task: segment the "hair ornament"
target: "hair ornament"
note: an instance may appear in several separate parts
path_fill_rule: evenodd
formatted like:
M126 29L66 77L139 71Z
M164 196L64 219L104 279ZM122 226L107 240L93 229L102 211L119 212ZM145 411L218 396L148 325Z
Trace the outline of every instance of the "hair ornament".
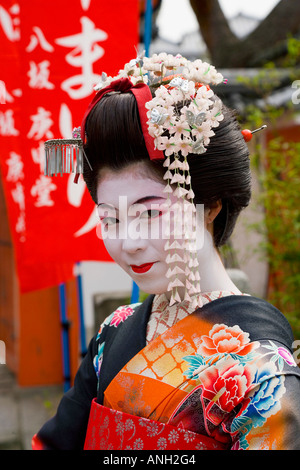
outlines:
M85 158L91 170L93 170L84 151L83 144L80 135L80 127L73 129L72 135L72 139L53 139L49 140L44 143L45 153L45 157L44 174L47 176L51 176L60 174L61 176L66 173L76 173L77 176L83 172L83 159Z
M241 131L242 134L244 138L245 142L249 142L252 138L254 133L255 133L264 129L267 128L267 125L262 125L261 127L252 131L248 129L245 129Z
M45 174L50 176L62 173L76 171L76 180L83 171L84 157L90 166L84 151L86 119L93 108L103 96L114 92L134 94L138 107L142 130L150 159L161 159L166 170L164 177L166 183L167 205L172 218L172 230L169 229L170 243L166 243L168 270L170 297L170 305L182 301L179 292L184 291L182 298L192 303L195 308L202 306L198 268L196 234L196 211L187 156L191 154L201 156L206 150L215 129L223 119L221 100L214 93L210 86L226 82L221 74L211 65L201 60L190 61L178 54L174 56L166 53L155 54L148 58L142 53L127 63L117 76L112 77L103 72L100 81L94 88L96 93L86 111L80 129L75 129L72 138L68 140L58 139L45 142L46 163ZM185 285L179 277L184 269L186 276ZM171 204L171 194L175 197L178 203ZM154 94L150 90L150 84Z

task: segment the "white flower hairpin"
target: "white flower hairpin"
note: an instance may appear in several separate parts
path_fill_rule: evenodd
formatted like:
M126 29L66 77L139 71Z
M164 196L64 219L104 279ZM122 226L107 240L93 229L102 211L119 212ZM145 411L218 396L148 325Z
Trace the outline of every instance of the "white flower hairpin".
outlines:
M175 56L166 53L156 54L149 58L142 53L126 64L117 76L112 77L103 72L100 81L94 88L96 93L86 112L80 129L74 129L73 139L53 139L45 142L46 159L45 174L50 175L74 171L76 175L75 182L83 171L84 157L91 168L84 150L85 132L85 123L87 115L104 94L117 90L118 93L132 91L138 103L141 124L150 158L165 158L163 165L166 169L164 176L166 183L165 191L168 196L169 218L173 213L172 228L169 234L169 239L165 245L167 252L167 261L170 267L167 273L169 284L168 288L171 292L170 304L184 300L191 302L193 307L201 306L200 279L198 268L196 236L196 210L187 157L192 154L201 156L206 150L215 129L223 118L221 101L216 97L210 86L226 82L213 66L201 60L189 61L179 54ZM152 100L150 90L144 85L148 85L155 90ZM177 202L171 204L171 193ZM248 131L247 138L254 132Z
M200 60L190 61L186 59L179 54L175 56L165 53L155 54L148 58L142 53L125 65L116 77L108 77L103 73L100 81L95 88L96 92L101 90L115 80L122 78L129 78L133 85L137 85L141 82L151 85L155 90L153 98L146 103L148 132L153 139L157 149L164 152L165 157L164 166L166 170L164 177L166 184L165 191L168 195L169 214L173 213L173 228L169 235L173 242L167 241L164 248L169 252L166 259L170 267L167 273L169 280L168 288L171 292L170 305L183 300L191 302L194 309L202 305L200 293L200 278L198 268L196 237L196 211L187 158L189 154L204 154L211 138L214 134L214 128L218 126L223 117L221 100L216 97L209 85L216 85L222 82L226 82L213 66ZM177 199L177 203L171 204L170 197L172 193ZM185 284L181 281L183 272L185 276ZM183 299L178 293L184 291Z
M213 66L200 60L191 62L178 55L174 57L168 54L160 54L144 59L143 68L148 74L152 74L152 81L155 85L156 89L153 99L146 104L148 120L148 132L154 139L156 147L165 153L166 158L164 164L166 171L164 177L166 184L165 192L169 195L173 194L181 204L169 204L170 212L183 214L183 217L174 217L174 224L173 231L170 235L176 240L172 243L168 242L164 246L168 252L167 259L170 269L166 272L169 279L168 291L171 291L170 305L185 300L192 303L193 308L202 307L200 292L200 277L198 268L196 230L196 211L187 158L189 154L204 154L211 138L214 134L214 128L218 126L223 117L221 100L216 97L209 84L216 85L224 81L222 76ZM181 279L184 271L185 277L185 285ZM182 298L179 294L179 289L184 293ZM169 77L170 70L174 75Z

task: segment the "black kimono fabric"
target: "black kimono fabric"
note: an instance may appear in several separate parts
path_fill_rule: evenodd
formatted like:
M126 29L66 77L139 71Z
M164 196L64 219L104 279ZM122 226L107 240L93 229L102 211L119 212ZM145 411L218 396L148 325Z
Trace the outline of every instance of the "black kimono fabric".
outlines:
M245 401L233 410L214 432L216 435L223 436L228 432L228 449L251 449L250 441L255 442L254 437L247 441L246 437L268 423L267 417L276 414L280 417L280 444L277 449L300 449L300 372L293 358L293 337L290 326L282 313L268 303L256 297L233 295L212 301L193 313L201 321L214 325L225 325L227 329L240 328L249 338L246 346L259 342L260 350L266 355L272 352L272 374L263 383L245 412ZM79 368L72 388L63 397L55 416L46 423L34 438L45 449L78 450L83 449L92 399L97 398L97 402L102 404L105 390L114 378L127 363L146 346L146 328L154 296L149 296L143 304L133 306L133 313L116 327L111 324L112 314L89 343L88 351ZM242 360L240 354L231 355L231 360ZM271 381L276 378L278 384L271 389ZM193 372L194 363L192 358L189 370ZM100 374L97 373L100 360L101 364ZM266 448L271 449L266 442Z

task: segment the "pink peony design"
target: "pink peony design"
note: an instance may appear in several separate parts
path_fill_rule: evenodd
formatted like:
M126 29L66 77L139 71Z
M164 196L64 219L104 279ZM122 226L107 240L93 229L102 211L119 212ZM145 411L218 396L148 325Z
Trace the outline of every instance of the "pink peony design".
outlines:
M229 412L242 401L247 393L251 390L253 381L255 376L256 367L249 365L244 365L230 357L220 360L217 364L210 367L205 371L200 374L201 385L203 388L203 397L209 400L211 405L214 403L225 412ZM213 412L211 409L210 418L214 422Z
M250 343L249 334L242 331L238 325L231 327L224 324L216 324L210 331L208 336L203 334L200 345L198 349L198 354L205 356L211 356L218 353L222 354L226 353L231 354L237 354L241 356L247 355L249 353L254 349L260 345L256 342Z
M114 313L112 319L110 323L111 326L118 327L119 324L125 321L128 317L132 315L134 310L131 307L127 306L120 306Z

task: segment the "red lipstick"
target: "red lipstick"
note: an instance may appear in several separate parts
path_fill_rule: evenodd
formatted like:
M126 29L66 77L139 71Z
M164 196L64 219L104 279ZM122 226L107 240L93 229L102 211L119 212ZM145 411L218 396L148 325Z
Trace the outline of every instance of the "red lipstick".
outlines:
M131 265L131 269L136 273L144 273L150 270L154 263L147 263L139 266L133 265Z

